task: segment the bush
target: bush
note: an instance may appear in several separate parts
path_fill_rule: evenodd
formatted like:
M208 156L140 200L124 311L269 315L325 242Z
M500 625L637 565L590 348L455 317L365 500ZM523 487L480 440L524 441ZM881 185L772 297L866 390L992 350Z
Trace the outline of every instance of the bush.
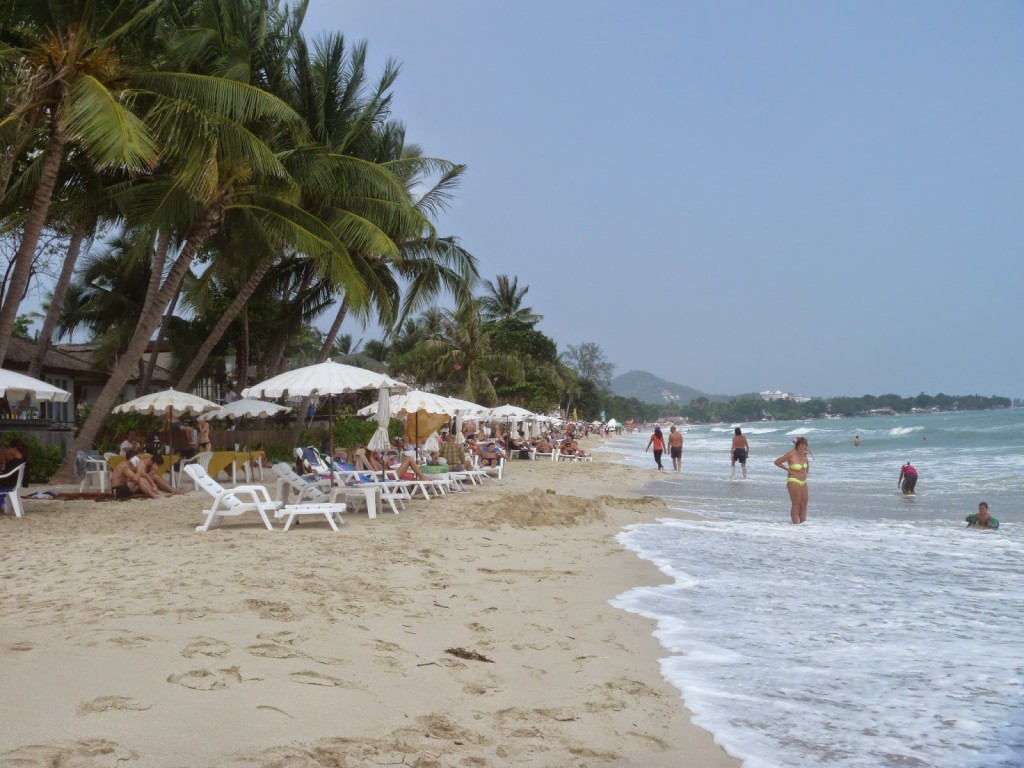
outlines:
M6 432L0 435L0 441L4 445L10 445L14 440L19 439L24 442L28 450L27 460L29 469L28 483L45 484L56 472L62 462L61 450L59 446L42 444L36 437L18 432Z

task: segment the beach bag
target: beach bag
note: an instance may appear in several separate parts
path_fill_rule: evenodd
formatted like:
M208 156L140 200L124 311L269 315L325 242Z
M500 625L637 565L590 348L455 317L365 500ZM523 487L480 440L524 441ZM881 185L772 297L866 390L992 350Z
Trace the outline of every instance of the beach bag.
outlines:
M518 458L521 459L530 459L530 451L527 449L523 449L519 451Z

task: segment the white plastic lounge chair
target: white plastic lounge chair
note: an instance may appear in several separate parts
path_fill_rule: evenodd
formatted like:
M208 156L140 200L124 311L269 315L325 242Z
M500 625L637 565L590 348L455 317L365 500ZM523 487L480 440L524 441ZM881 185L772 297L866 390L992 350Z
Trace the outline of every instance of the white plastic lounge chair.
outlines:
M207 474L205 469L196 463L185 466L184 470L194 482L195 486L209 494L214 499L211 508L203 511L207 516L206 521L195 529L201 533L219 525L224 517L235 516L254 511L259 514L268 530L274 530L268 514L276 512L283 507L283 503L272 501L266 488L258 485L243 485L227 490Z
M277 498L282 501L291 501L294 493L296 503L309 502L317 504L334 503L339 496L344 496L347 501L354 498L365 504L369 519L375 519L383 489L381 485L374 483L365 483L358 487L338 486L331 489L330 495L320 489L317 484L300 475L288 463L278 462L272 466L278 478L276 492ZM394 512L399 514L392 500L391 504Z
M205 512L208 520L196 531L207 531L220 523L223 517L243 514L252 511L258 512L269 530L274 530L268 515L273 512L276 518L286 518L284 530L288 530L299 515L323 515L334 531L339 531L338 524L342 524L341 514L346 508L345 504L313 503L289 505L271 500L266 487L257 485L244 485L229 489L224 488L196 464L187 466L186 471L196 484L214 498L213 506Z
M0 475L0 487L10 488L10 490L3 493L3 499L0 503L0 510L5 511L8 504L14 512L15 517L23 517L24 513L19 494L22 483L26 464L20 464L15 468L6 473Z
M505 457L499 457L497 466L483 466L480 462L480 458L477 454L474 459L474 467L481 472L483 472L485 477L499 483L501 483L505 461Z

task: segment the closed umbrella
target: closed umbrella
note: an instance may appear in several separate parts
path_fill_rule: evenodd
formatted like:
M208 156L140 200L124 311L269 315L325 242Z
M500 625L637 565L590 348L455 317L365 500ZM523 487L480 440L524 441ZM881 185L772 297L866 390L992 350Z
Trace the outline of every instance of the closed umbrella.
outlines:
M368 447L374 451L387 451L390 447L390 441L388 431L391 413L391 399L387 389L382 388L379 393L377 413L377 429L369 442Z

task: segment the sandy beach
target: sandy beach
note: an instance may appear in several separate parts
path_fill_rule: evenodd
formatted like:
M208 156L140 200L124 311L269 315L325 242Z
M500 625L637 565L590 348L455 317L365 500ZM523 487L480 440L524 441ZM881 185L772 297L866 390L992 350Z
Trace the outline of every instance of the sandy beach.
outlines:
M400 515L351 513L338 533L309 517L291 531L268 532L255 514L233 519L208 534L194 532L209 499L200 491L166 500L95 501L25 500L26 517L0 519L0 621L2 632L0 765L5 766L353 766L739 766L691 721L677 690L660 678L657 660L666 654L653 637L651 621L610 607L608 600L635 585L664 581L657 569L614 541L620 528L669 514L660 500L635 494L651 473L600 460L590 463L508 462L504 482L409 505Z

